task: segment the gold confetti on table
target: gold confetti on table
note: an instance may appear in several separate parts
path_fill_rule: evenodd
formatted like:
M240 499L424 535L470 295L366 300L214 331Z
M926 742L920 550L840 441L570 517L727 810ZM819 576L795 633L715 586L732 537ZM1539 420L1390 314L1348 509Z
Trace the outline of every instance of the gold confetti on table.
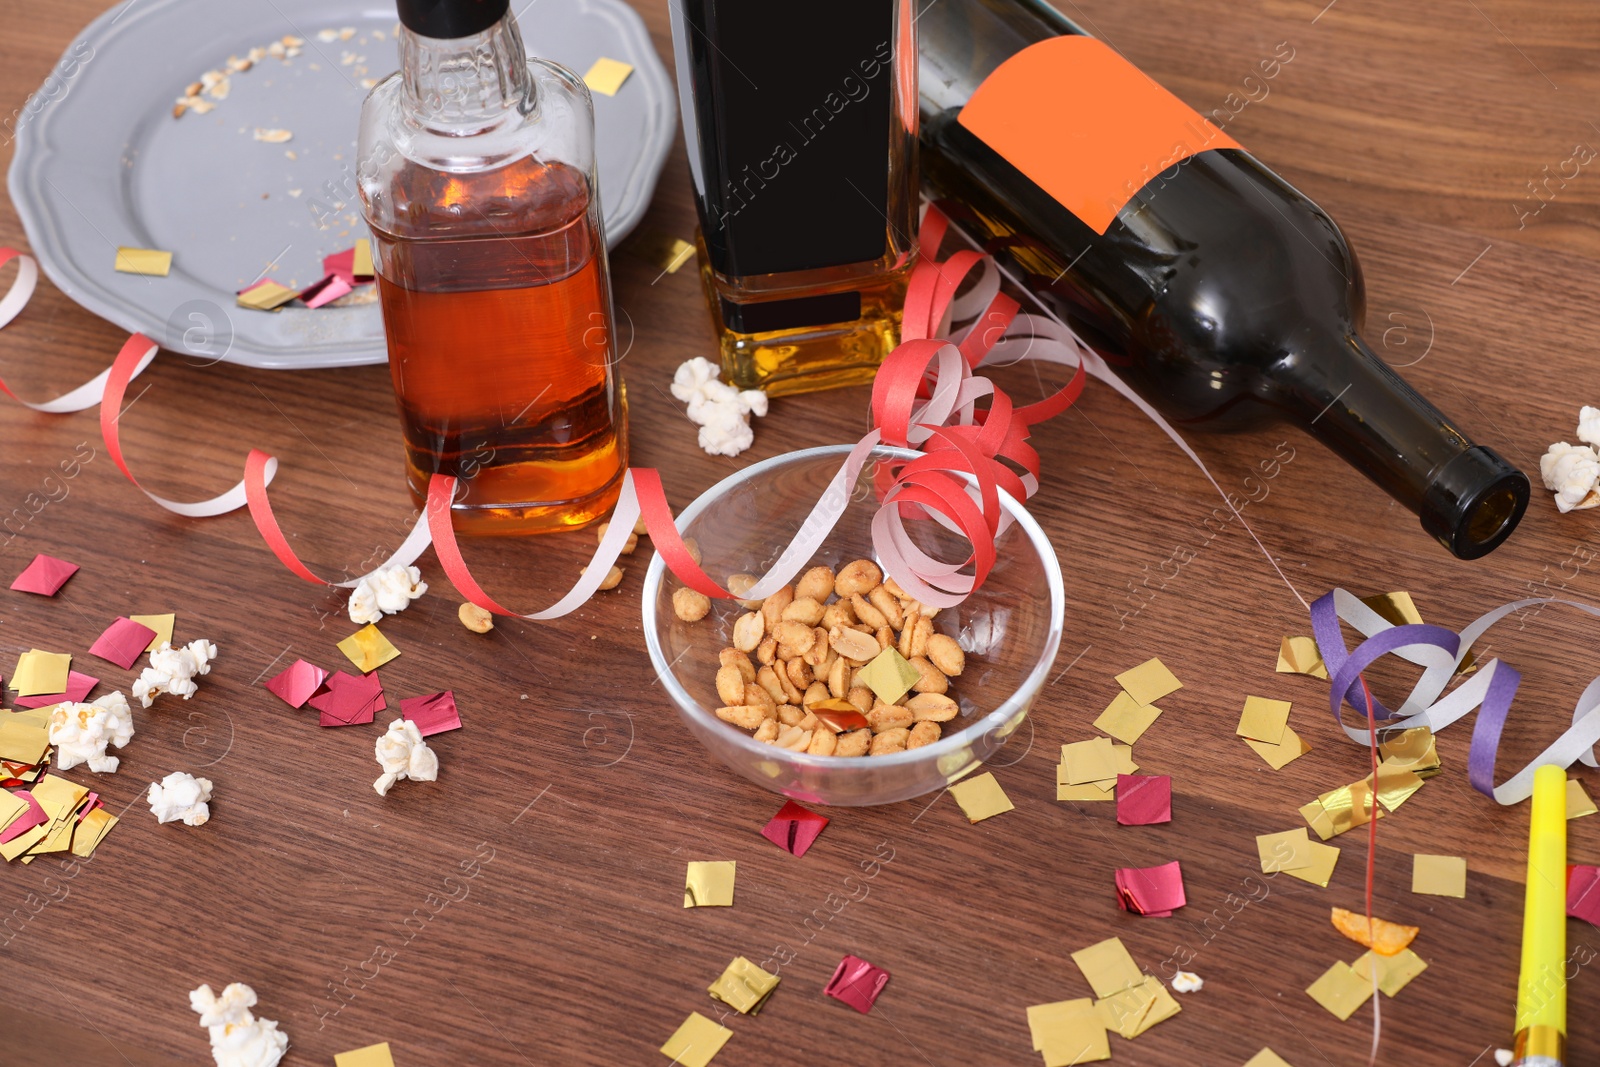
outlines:
M691 1012L689 1016L660 1049L661 1053L671 1058L675 1064L685 1067L706 1067L714 1057L732 1036L733 1031L718 1024L696 1012Z
M1408 947L1394 956L1382 956L1370 950L1352 964L1352 970L1367 983L1371 983L1371 969L1375 964L1378 968L1379 988L1387 997L1393 997L1411 981L1427 969L1427 963Z
M49 747L48 728L35 721L27 720L19 721L8 716L4 721L0 721L0 759L14 763L34 765L41 763Z
M884 704L895 704L921 677L920 671L901 655L895 647L885 649L866 665L856 672L854 685L866 685Z
M335 1055L335 1067L394 1067L394 1063L388 1043L385 1042Z
M1276 673L1289 673L1306 675L1326 681L1330 679L1314 639L1310 637L1297 637L1285 636L1281 642L1276 669Z
M660 230L649 229L636 231L624 247L633 254L665 274L674 274L695 255L696 249L694 244Z
M1112 751L1118 775L1131 775L1138 771L1138 764L1132 760L1132 745L1121 745L1113 744ZM1112 779L1113 784L1116 779Z
M1269 1048L1263 1048L1243 1066L1246 1067L1293 1067Z
M1387 621L1396 626L1422 623L1423 619L1408 592L1400 591L1361 598L1362 602Z
M1118 693L1111 703L1094 722L1094 728L1128 745L1135 744L1163 712L1158 706L1141 704L1124 691Z
M687 868L683 908L711 906L732 906L733 902L735 874L735 861L689 861Z
M734 959L719 978L708 987L708 992L712 998L726 1004L742 1014L751 1015L757 1014L780 982L780 978L765 971L747 958L741 956Z
M1310 852L1310 862L1304 868L1284 869L1284 873L1303 881L1326 888L1330 881L1340 854L1340 849L1320 841L1307 841Z
M1114 781L1118 773L1119 762L1110 738L1096 738L1091 740L1062 745L1062 766L1066 781L1061 784L1078 785L1088 782Z
M118 818L102 808L97 808L82 817L73 838L70 852L81 858L87 858L91 856L98 845L118 823Z
M1113 937L1072 953L1071 957L1089 983L1098 998L1105 998L1141 983L1144 976L1120 939Z
M338 643L338 647L364 675L399 656L401 652L378 629L375 624L369 624Z
M1280 770L1294 760L1311 751L1311 746L1296 734L1293 729L1285 725L1280 742L1275 745L1246 737L1243 741L1264 760L1273 770Z
M1045 1067L1066 1067L1105 1060L1111 1057L1108 1036L1101 1017L1092 1000L1083 998L1033 1006L1026 1008L1034 1049L1042 1053Z
M1379 743L1379 749L1385 764L1409 770L1425 779L1437 774L1440 768L1435 739L1430 729L1426 727L1415 727L1391 735Z
M1374 801L1369 783L1364 780L1320 795L1317 799L1299 809L1309 824L1324 840L1368 823L1375 809L1380 819L1385 814Z
M12 674L9 687L22 697L66 692L70 663L72 658L70 654L58 654L34 649L19 655L18 663Z
M370 241L365 238L357 240L354 246L352 260L352 275L356 278L371 278L375 274Z
M584 75L584 81L593 92L610 97L617 93L635 68L626 62L605 57L601 57L594 62Z
M264 311L271 311L292 301L299 295L299 290L286 287L271 280L267 280L238 293L236 297L236 304L241 307Z
M130 620L145 626L155 631L155 635L146 647L145 651L152 651L158 649L162 643L170 643L172 638L175 624L175 614L170 612L165 614L141 615L129 616Z
M117 247L113 268L118 272L156 276L167 276L170 270L173 254L167 251L126 247Z
M1421 854L1415 854L1412 884L1412 893L1417 894L1464 898L1466 891L1467 861L1461 857Z
M1566 818L1569 820L1597 813L1598 810L1578 779L1568 779L1566 789Z
M1153 658L1135 667L1115 676L1117 681L1132 699L1141 704L1149 705L1181 688L1182 684L1158 658Z
M1342 1021L1347 1019L1372 996L1371 976L1361 977L1345 962L1337 961L1305 991L1321 1006Z
M951 785L949 790L970 823L976 823L1015 808L992 773L986 772Z
M1270 873L1308 868L1313 864L1311 845L1305 827L1292 830L1256 836L1261 872Z
M1146 975L1138 985L1097 1001L1095 1006L1108 1030L1113 1030L1126 1040L1133 1040L1157 1024L1179 1013L1181 1008L1162 982L1153 975Z
M1281 743L1291 709L1291 702L1252 696L1247 696L1236 731L1239 736L1273 745Z
M1092 782L1076 785L1065 784L1058 781L1056 795L1058 801L1102 802L1115 800L1115 778L1111 785L1102 787L1101 783Z

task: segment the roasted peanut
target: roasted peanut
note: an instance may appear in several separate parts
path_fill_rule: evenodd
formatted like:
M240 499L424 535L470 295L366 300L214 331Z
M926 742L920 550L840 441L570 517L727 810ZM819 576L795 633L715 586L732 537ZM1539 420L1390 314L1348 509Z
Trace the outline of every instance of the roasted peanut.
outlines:
M748 705L721 706L714 711L718 718L733 725L750 730L756 730L766 718L761 708Z
M775 712L777 720L785 726L798 726L807 713L803 709L788 703L780 703L777 707Z
M604 577L598 585L598 590L610 590L616 588L622 581L624 573L619 566L613 565L609 569ZM685 621L696 621L704 616L704 612L693 618L686 618L680 608L677 593L673 597L674 611ZM686 592L692 593L696 596L702 596L692 590L685 588L678 590L679 593ZM582 567L579 573L586 573L588 567ZM707 611L709 609L709 599L702 597L706 602Z
M880 653L875 638L855 630L836 627L828 633L829 644L840 656L859 662L864 662L870 660Z
M912 645L914 640L917 617L909 613L904 615L904 619L897 645L897 649L902 657L909 659L915 654L912 650Z
M864 715L871 709L875 701L871 690L865 687L856 686L848 689L844 698L858 709Z
M753 652L765 637L765 620L762 614L754 610L738 617L733 628L733 646L743 652Z
M823 617L819 625L830 631L837 627L848 627L857 622L850 601L846 600L837 600L825 606Z
M494 628L493 616L489 611L469 602L461 604L458 610L458 617L465 628L477 633L486 633Z
M803 694L803 704L807 706L826 700L831 699L831 694L825 682L819 681L813 681Z
M803 654L802 658L813 668L815 673L819 675L825 675L831 663L838 656L830 647L827 632L820 627L813 627L814 642L810 650Z
M909 708L896 705L887 705L879 702L865 715L874 733L881 733L891 729L908 728L914 720L913 715Z
M834 755L837 747L838 737L833 731L824 727L820 727L813 730L806 752L815 755Z
M815 641L815 631L813 627L797 620L785 620L779 622L772 632L777 641L779 658L786 659L801 656L811 648Z
M922 693L911 697L907 704L914 720L940 722L952 720L959 710L957 703L946 695L931 693Z
M856 594L851 597L850 603L857 619L875 632L879 629L888 625L888 618L861 594Z
M702 563L702 554L697 542L693 537L683 539L683 543L686 550L697 567Z
M786 673L792 684L801 691L810 686L815 679L815 675L810 666L804 659L796 657L785 662Z
M935 722L924 720L915 723L910 729L905 746L908 749L918 748L939 740L941 736L941 729Z
M745 680L737 666L723 666L717 672L715 682L719 698L726 705L738 705L744 700Z
M804 752L809 745L812 735L812 731L803 730L797 727L787 726L780 728L776 743L778 747L798 752Z
M876 640L881 652L894 646L896 642L893 630L887 626L883 626L878 629L876 633Z
M927 655L935 667L947 676L956 676L961 674L965 665L965 653L954 639L944 634L934 634L927 639Z
M898 584L893 578L885 577L881 584L888 594L899 600L903 601L911 599L907 593Z
M708 596L686 586L676 590L673 595L673 606L676 614L682 621L695 622L704 618L710 612L710 601ZM617 582L621 580L620 569L613 567ZM610 583L612 575L608 575L606 581ZM609 588L603 582L601 588Z
M770 665L775 662L777 655L777 642L775 638L769 635L757 646L756 655L757 661L764 665Z
M867 598L871 605L877 608L891 628L898 630L903 626L903 613L900 602L896 597L889 593L886 587L880 585L869 593Z
M848 691L847 685L849 668L846 658L838 655L832 662L827 677L827 684L831 697L843 699Z
M906 750L909 733L908 729L902 727L874 734L871 740L869 750L869 755L885 755Z
M807 571L796 584L795 591L797 599L804 598L812 599L820 603L825 603L834 592L835 576L831 568L824 566L816 566Z
M749 681L745 683L742 703L761 707L767 718L775 717L777 704L773 697L762 685L754 681Z
M824 609L821 603L814 599L798 597L783 609L781 617L785 620L799 621L811 626L816 626L821 620L824 614Z
M870 560L860 559L847 564L838 572L834 584L834 593L842 598L848 598L867 593L882 581L882 570Z
M833 755L843 757L860 757L866 755L873 736L869 729L859 729L838 735L836 745Z
M637 532L630 532L622 550L622 554L631 554L636 548L639 536ZM610 524L608 522L599 524L596 528L596 539L598 543L604 540Z
M792 601L794 597L792 586L784 586L769 596L763 601L760 609L765 618L766 628L769 633L775 629L778 622L782 621L782 612Z
M928 656L928 641L934 634L932 621L925 615L919 615L914 625L911 646L911 656ZM934 661L937 667L939 662ZM942 672L948 674L951 672Z
M798 725L803 729L809 730L813 730L818 728L820 724L813 713L806 711L802 719Z
M768 718L756 729L754 736L756 740L771 743L775 741L780 728L779 724L775 718Z
M803 688L797 686L790 676L788 669L788 662L781 661L774 665L775 674L784 695L784 702L797 705L802 701Z
M746 654L735 648L726 648L719 653L719 667L734 667L738 669L742 678L747 682L755 680L756 670Z
M948 690L948 679L927 658L919 656L909 660L910 664L919 671L920 677L912 686L913 691L920 694L938 693L943 694Z
M755 576L741 572L729 576L725 587L737 597L741 597L751 588L755 585L757 580ZM749 610L759 610L762 605L762 601L741 599L737 602Z
M778 675L775 666L764 666L758 671L757 682L771 697L776 704L787 703L787 692Z
M633 529L634 535L645 535L647 532L647 526L645 521L642 516L636 519Z

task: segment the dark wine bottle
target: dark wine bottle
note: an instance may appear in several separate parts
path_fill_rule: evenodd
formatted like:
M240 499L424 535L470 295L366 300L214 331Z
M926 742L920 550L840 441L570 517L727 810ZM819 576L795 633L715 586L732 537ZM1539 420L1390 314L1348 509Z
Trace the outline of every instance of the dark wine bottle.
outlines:
M952 218L985 244L1137 390L1177 425L1227 430L1257 425L1275 416L1301 426L1420 517L1423 528L1460 559L1481 558L1516 527L1529 501L1529 479L1494 451L1476 444L1371 351L1360 337L1366 298L1357 258L1329 214L1238 146L1237 142L1041 0L919 0L920 99L923 178L950 204Z

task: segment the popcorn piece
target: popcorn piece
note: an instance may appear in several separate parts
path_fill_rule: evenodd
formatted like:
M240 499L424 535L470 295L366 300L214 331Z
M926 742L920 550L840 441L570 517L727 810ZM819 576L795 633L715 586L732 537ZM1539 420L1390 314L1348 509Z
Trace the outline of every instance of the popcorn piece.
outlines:
M1174 990L1180 993L1198 992L1204 987L1204 981L1196 973L1179 970L1170 981Z
M352 592L348 604L348 613L352 621L359 624L378 623L385 614L395 614L405 609L411 601L423 595L428 589L417 567L397 564L386 569L381 568L363 577Z
M1583 406L1580 410L1577 431L1577 436L1580 441L1600 449L1600 408L1589 406Z
M154 697L164 692L172 693L188 700L197 690L197 684L193 680L195 676L209 673L210 663L218 654L216 645L203 639L198 639L183 648L173 649L168 641L150 653L151 666L144 669L131 688L134 695L146 709L152 705Z
M1545 487L1555 492L1558 510L1564 513L1572 510L1590 508L1600 505L1600 493L1596 493L1596 484L1600 479L1600 457L1592 448L1585 446L1573 446L1564 441L1550 446L1547 453L1540 458L1540 471Z
M717 366L701 356L681 364L675 373L671 391L676 398L686 403L688 418L701 427L698 437L699 446L709 454L735 456L753 444L753 433L749 424L749 415L766 416L769 398L759 390L739 391L719 380Z
M120 748L126 745L135 732L128 702L121 692L112 692L91 703L63 702L56 707L50 718L49 742L57 746L57 768L65 771L85 762L94 773L116 772L120 758L105 754L108 743Z
M397 719L390 723L387 732L375 742L375 756L383 772L374 784L374 790L384 797L396 781L408 778L417 781L433 781L437 779L439 766L436 752L426 744L416 724L406 719Z
M257 1003L257 995L250 986L235 982L225 988L219 998L207 984L190 993L191 1008L200 1015L200 1024L208 1028L213 1057L218 1067L273 1067L281 1061L288 1044L287 1034L279 1031L277 1021L255 1018L249 1009Z
M256 127L253 132L253 138L257 141L271 143L283 143L291 140L293 135L290 130L279 128L264 128Z
M149 805L161 824L180 820L191 826L202 826L209 818L208 802L212 796L212 784L208 779L196 778L185 772L172 772L160 782L150 784L147 798Z
M1510 1049L1500 1048L1495 1050L1494 1057L1496 1063L1501 1067L1510 1067L1515 1059L1515 1052Z

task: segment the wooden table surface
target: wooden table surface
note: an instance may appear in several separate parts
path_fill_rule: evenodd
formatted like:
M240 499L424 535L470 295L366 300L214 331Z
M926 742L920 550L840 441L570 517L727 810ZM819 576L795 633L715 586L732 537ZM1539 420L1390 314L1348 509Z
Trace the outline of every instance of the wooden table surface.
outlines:
M427 554L428 596L383 627L405 654L381 673L390 698L454 688L466 728L437 737L441 780L374 795L373 727L322 731L259 684L296 657L338 667L343 599L288 575L242 514L191 522L155 508L112 466L92 413L56 417L0 405L0 511L28 517L0 540L0 577L44 551L83 565L55 600L1 591L0 664L29 647L74 651L111 687L134 678L84 654L115 615L177 611L179 639L212 638L222 655L194 700L143 712L117 775L70 771L124 817L93 859L68 870L56 857L0 870L6 1063L208 1063L187 991L244 980L293 1040L286 1065L330 1064L334 1053L388 1040L399 1064L666 1063L655 1051L691 1010L721 1016L703 991L734 955L783 960L783 984L758 1018L736 1017L718 1064L1032 1064L1025 1005L1091 995L1068 953L1116 934L1148 971L1186 951L1206 988L1114 1059L1144 1065L1241 1064L1266 1043L1296 1067L1364 1062L1371 1007L1341 1024L1302 992L1331 962L1360 954L1328 926L1329 906L1361 907L1366 834L1348 833L1331 887L1258 878L1253 835L1300 826L1299 804L1365 773L1365 753L1335 734L1322 682L1272 671L1281 635L1309 632L1304 610L1236 523L1214 537L1200 522L1219 502L1190 463L1112 390L1092 386L1077 407L1037 432L1049 478L1034 507L1065 565L1069 604L1058 672L995 770L1017 810L972 826L946 795L870 810L839 810L813 851L798 861L756 835L781 801L725 770L686 734L652 674L640 634L641 551L620 590L553 624L504 623L484 638L457 625L455 593ZM1579 0L1420 0L1415 4L1069 0L1065 9L1203 112L1241 98L1254 65L1287 42L1294 56L1228 131L1332 212L1362 254L1370 296L1368 340L1474 436L1534 473L1545 444L1571 436L1578 404L1599 399L1590 350L1599 327L1600 181L1588 169L1534 201L1528 187L1600 137L1600 24ZM232 484L250 445L278 455L277 516L312 566L353 575L394 548L410 516L388 376L384 367L285 374L164 357L138 382L122 425L127 456L152 492L194 500ZM1429 970L1384 1008L1383 1063L1469 1066L1511 1036L1527 808L1502 810L1467 786L1467 724L1439 739L1446 770L1379 829L1375 909L1418 926ZM1293 455L1245 514L1299 592L1410 590L1428 619L1457 629L1499 602L1544 591L1600 600L1595 512L1560 515L1540 489L1517 535L1484 561L1459 563L1423 536L1414 518L1296 430L1193 440L1230 491L1282 446ZM679 361L715 351L693 269L666 276L634 254L614 256L636 463L662 467L675 508L748 462L862 433L867 391L778 400L738 460L705 457L666 385ZM1186 683L1135 751L1142 770L1174 776L1171 825L1118 828L1112 805L1055 802L1057 745L1085 738L1116 688L1111 676L1156 654ZM1593 620L1555 608L1500 626L1488 639L1526 678L1504 746L1503 778L1557 734L1596 668ZM108 363L123 335L43 282L29 309L0 335L0 375L22 395L41 400L85 380ZM0 105L20 109L100 1L0 2ZM532 610L572 574L581 545L546 539L465 543L478 577L503 601ZM1288 699L1311 754L1275 773L1232 734L1247 693ZM1169 919L1135 918L1116 909L1112 870L1181 859L1191 904ZM182 768L217 783L210 824L157 826L141 798L147 783ZM865 1018L820 994L845 952L881 964L894 978ZM644 226L689 237L694 220L680 136ZM681 909L685 862L736 859L736 907ZM1571 985L1572 1063L1600 1058L1600 981L1582 967ZM1411 895L1412 852L1465 856L1470 872L1465 900ZM1600 817L1572 823L1572 859L1600 861ZM638 0L660 52L671 59L665 0ZM28 247L9 200L0 206L0 243ZM1592 958L1600 931L1573 921L1570 943ZM75 454L92 456L72 479L47 478Z

